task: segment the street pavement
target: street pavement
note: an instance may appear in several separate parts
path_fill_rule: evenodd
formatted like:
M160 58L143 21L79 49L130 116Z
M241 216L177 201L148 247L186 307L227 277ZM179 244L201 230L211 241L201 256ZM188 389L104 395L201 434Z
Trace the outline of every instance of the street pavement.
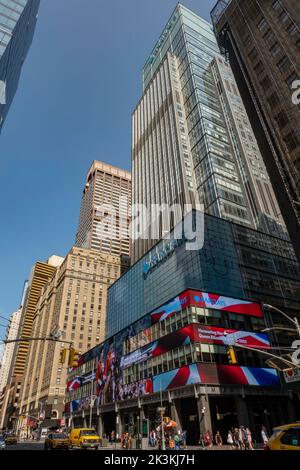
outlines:
M32 451L39 450L43 450L44 448L44 441L21 441L16 445L11 445L6 447L6 450L10 451L17 450L28 450ZM114 445L109 445L108 447L104 447L100 448L100 452L102 448L102 450L120 450L120 446L118 445L117 445L116 449ZM230 450L230 447L226 445L219 447L215 446L210 450ZM187 450L192 450L196 451L203 450L200 446L187 446ZM146 451L147 450L157 450L150 447L147 447ZM134 449L129 449L132 450L136 450ZM72 450L76 450L78 449L74 449Z
M6 450L10 451L19 450L43 450L44 448L44 442L28 441L22 441L15 445L10 445L6 446Z

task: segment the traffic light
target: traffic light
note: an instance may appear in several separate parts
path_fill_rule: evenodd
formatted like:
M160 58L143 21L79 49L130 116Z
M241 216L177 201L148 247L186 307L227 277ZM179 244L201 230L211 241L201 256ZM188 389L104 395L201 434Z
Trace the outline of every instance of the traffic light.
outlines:
M66 361L67 349L65 348L61 350L60 355L60 363L63 365Z
M229 363L233 365L237 364L237 360L235 351L233 347L231 345L229 348L228 346L227 353Z
M69 358L68 364L69 368L73 368L78 366L79 352L75 349L70 347Z

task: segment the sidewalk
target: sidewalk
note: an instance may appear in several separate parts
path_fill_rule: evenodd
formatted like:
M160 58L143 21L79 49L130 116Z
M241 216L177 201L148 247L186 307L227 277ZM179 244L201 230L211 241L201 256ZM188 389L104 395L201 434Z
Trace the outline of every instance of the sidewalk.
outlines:
M229 445L225 445L219 446L214 445L211 449L205 449L201 446L199 445L197 446L188 446L185 448L181 448L180 451L186 451L184 450L191 451L191 450L198 451L210 451L208 450L215 451L235 451L231 449ZM112 445L109 444L108 446L102 447L99 449L108 450L123 450L121 449L121 445L122 444L119 443ZM148 445L141 450L154 451L162 450L157 447L152 447ZM253 450L261 450L262 447L258 447ZM137 450L136 448L132 448L128 450ZM166 449L169 450L171 449Z

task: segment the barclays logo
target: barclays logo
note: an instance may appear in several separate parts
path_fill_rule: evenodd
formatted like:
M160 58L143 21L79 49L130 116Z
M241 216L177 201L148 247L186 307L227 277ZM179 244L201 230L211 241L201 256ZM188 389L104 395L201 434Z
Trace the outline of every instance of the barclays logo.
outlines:
M173 239L166 243L163 248L158 251L150 257L149 261L146 261L143 266L143 273L145 279L149 273L160 264L168 259L170 255L172 255L177 248L186 242L186 238L181 238L183 239Z
M170 31L176 22L179 16L175 14L169 22L160 37L156 45L155 49L147 61L151 64L154 60L163 46L167 38L169 37Z

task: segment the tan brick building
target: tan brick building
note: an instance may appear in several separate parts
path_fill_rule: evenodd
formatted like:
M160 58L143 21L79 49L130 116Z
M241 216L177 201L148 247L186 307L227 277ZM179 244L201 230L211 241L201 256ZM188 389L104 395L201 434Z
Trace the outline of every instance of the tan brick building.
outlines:
M26 339L32 337L33 333L33 322L36 306L42 290L45 285L55 272L57 268L64 259L53 254L46 262L38 262L32 267L20 318L20 325L18 333L18 338L22 338ZM27 341L17 343L11 367L12 373L6 388L6 398L4 404L1 408L1 415L0 417L3 427L14 427L16 412L18 406L21 386L28 358L28 351L31 344Z
M121 257L88 249L73 247L53 276L42 291L33 319L33 335L39 337L43 337L58 329L63 332L62 339L73 342L74 347L80 352L84 352L104 340L107 289L120 275L122 270ZM25 435L29 430L27 426L27 416L31 417L32 422L39 417L43 417L44 425L55 425L62 417L66 387L67 365L60 364L60 351L65 347L70 347L67 343L41 342L33 342L30 349L24 381L22 385L20 405L18 410L19 416L19 427Z

